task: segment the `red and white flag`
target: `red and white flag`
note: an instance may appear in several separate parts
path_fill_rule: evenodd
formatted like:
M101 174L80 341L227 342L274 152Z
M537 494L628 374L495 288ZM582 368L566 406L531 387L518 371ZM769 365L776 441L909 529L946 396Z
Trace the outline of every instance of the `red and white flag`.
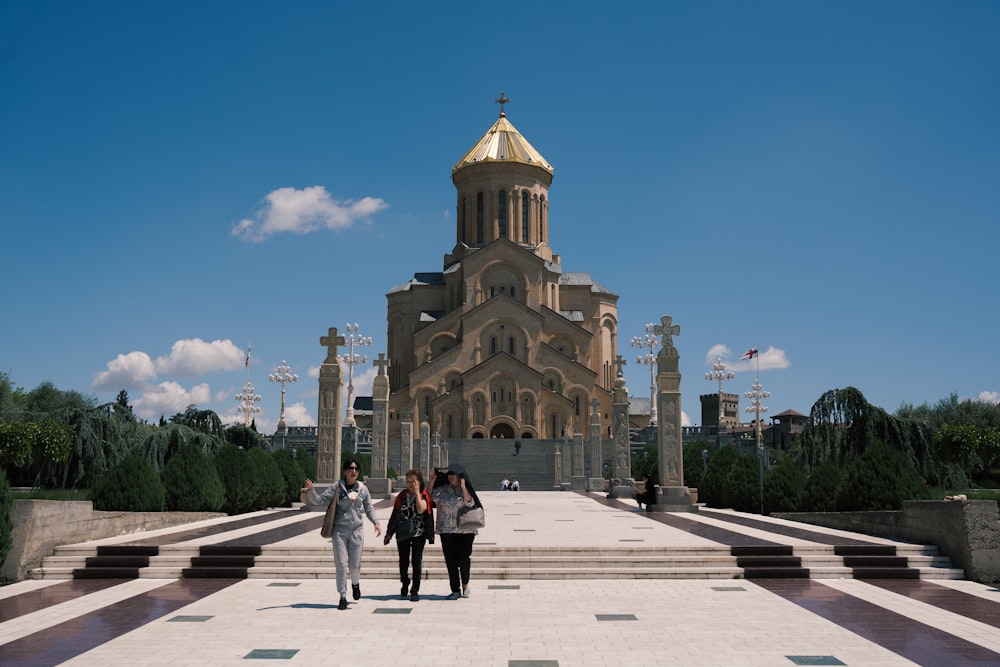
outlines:
M758 355L758 348L755 346L750 349L739 357L740 360L746 360L753 359L754 356Z
M251 354L251 346L249 342L245 361L245 367L248 368Z

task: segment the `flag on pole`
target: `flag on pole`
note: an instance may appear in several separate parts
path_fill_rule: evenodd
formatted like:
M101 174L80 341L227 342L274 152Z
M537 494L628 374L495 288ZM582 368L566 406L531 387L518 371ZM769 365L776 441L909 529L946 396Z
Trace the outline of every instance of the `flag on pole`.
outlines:
M746 360L753 359L758 353L758 349L755 345L746 352L740 356L739 360Z
M249 363L251 351L251 345L248 341L248 347L245 362L245 367L247 368L249 367Z

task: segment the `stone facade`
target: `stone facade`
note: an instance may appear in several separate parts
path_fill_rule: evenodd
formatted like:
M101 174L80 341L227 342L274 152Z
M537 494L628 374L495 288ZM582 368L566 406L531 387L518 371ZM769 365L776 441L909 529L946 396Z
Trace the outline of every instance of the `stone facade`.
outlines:
M549 231L549 190L554 170L514 128L501 110L500 118L451 170L457 191L455 245L445 257L443 271L419 273L387 294L388 353L390 365L389 438L399 437L404 414L410 413L416 422L426 421L441 438L559 438L589 431L592 400L597 399L601 434L612 424L612 395L617 339L617 295L595 282L587 272L564 273L560 257L551 251Z

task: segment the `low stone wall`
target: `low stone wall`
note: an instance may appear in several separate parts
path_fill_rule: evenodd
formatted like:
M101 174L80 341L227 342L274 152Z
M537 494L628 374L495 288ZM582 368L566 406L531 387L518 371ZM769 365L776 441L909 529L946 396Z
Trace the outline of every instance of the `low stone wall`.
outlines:
M15 500L12 507L13 545L0 570L0 576L9 580L23 580L30 569L40 566L43 558L54 553L56 546L82 542L166 527L223 516L225 513L199 512L125 512L95 511L91 501Z
M942 554L948 556L955 567L963 568L968 579L982 583L1000 582L1000 512L996 501L981 500L961 501L905 501L901 511L805 513L774 513L776 517L822 526L915 543L936 545Z

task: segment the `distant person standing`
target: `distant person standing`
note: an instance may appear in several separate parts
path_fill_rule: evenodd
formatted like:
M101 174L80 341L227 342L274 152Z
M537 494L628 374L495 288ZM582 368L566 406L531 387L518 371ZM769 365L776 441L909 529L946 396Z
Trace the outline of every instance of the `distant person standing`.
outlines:
M519 456L519 455L521 448L521 440L517 439L514 446L515 452L515 456Z
M514 491L519 491L519 483L516 478L513 478L511 484L511 490Z
M505 477L502 481L501 486L501 491L509 491L510 489L510 484L509 480Z

